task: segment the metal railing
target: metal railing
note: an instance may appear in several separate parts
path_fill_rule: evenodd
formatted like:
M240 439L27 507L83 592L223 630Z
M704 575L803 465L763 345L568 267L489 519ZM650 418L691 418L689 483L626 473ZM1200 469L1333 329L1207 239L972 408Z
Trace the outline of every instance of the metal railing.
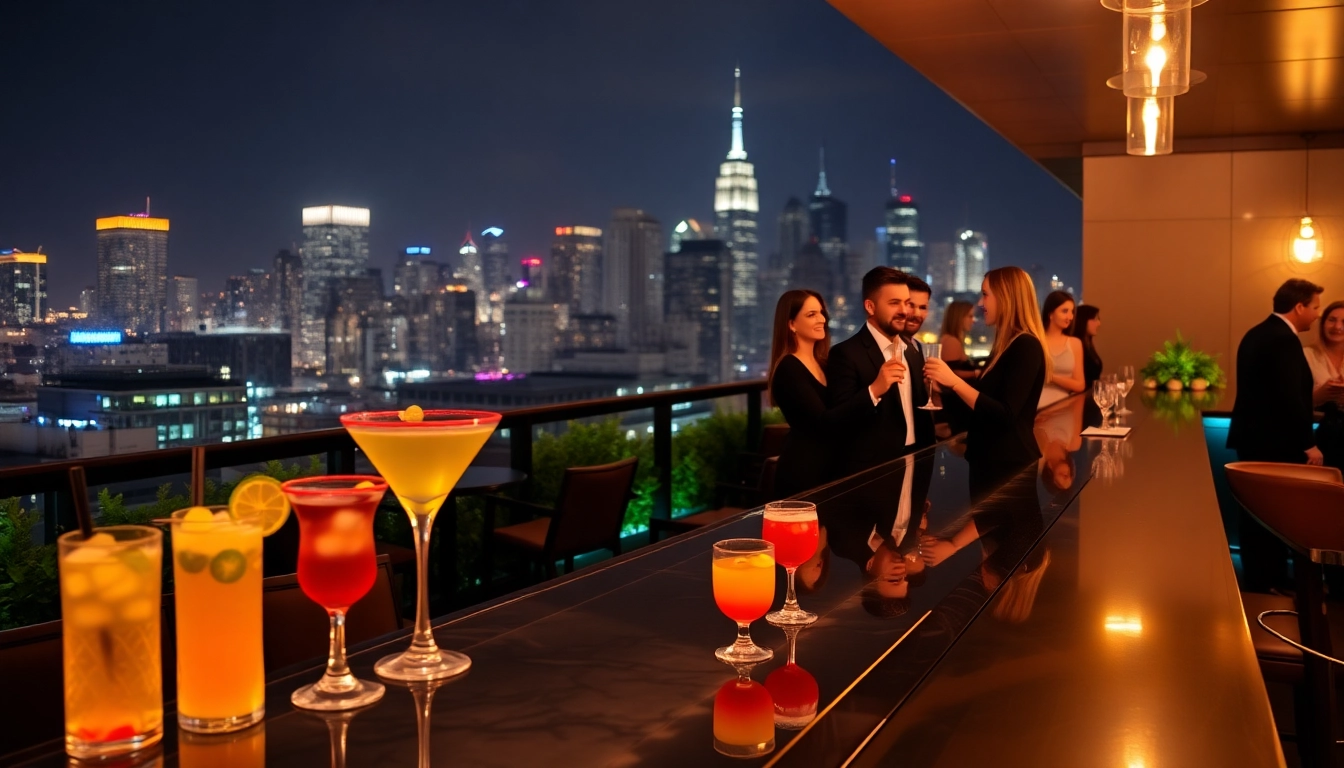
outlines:
M653 519L670 520L672 509L672 417L674 405L747 395L747 451L757 448L761 433L762 402L765 380L711 385L505 411L498 430L508 430L511 467L533 476L533 428L539 425L653 409L654 462L658 484L654 497ZM191 473L193 447L182 447L127 454L0 468L0 498L42 494L44 507L44 540L53 541L59 529L70 530L75 524L68 480L69 468L82 465L89 487ZM325 454L327 471L333 474L354 472L356 445L344 429L337 428L229 443L204 445L206 470L254 463Z

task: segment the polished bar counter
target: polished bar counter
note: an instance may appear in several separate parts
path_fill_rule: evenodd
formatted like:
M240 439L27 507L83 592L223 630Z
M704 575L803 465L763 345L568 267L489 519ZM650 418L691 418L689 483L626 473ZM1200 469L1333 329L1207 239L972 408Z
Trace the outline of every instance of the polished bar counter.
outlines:
M385 699L350 718L321 718L290 707L289 693L321 675L319 663L270 681L263 745L267 765L335 765L331 747L343 734L348 766L419 765L505 766L776 765L1272 766L1284 764L1240 602L1198 422L1176 427L1155 418L1132 399L1134 432L1125 440L1082 440L1083 400L1065 401L1037 418L1042 462L970 496L973 474L956 440L812 492L825 533L825 552L800 570L800 603L821 618L795 636L797 665L784 671L790 638L761 620L751 626L756 643L775 649L775 658L750 670L751 695L734 695L735 670L715 660L714 648L732 641L735 627L716 607L711 590L710 545L723 538L760 536L759 511L674 539L434 622L439 643L472 656L471 671L436 687L389 687ZM797 716L815 702L816 717L798 730L775 727L773 750L744 762L717 752L715 742L769 718L771 703ZM352 653L355 674L371 678L373 661L405 645L405 631ZM141 765L189 765L172 727L161 749ZM58 743L1 761L30 765L66 765ZM775 604L782 602L782 569Z

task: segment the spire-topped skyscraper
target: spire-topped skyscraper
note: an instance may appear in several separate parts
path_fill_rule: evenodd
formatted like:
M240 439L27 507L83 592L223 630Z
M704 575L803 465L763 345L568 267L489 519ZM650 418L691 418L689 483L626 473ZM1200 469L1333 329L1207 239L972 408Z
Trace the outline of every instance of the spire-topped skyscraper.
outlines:
M753 163L748 162L743 137L743 113L740 82L740 68L736 68L734 104L732 115L731 145L716 182L715 209L716 233L727 242L732 252L732 298L734 307L733 348L735 358L744 359L754 352L759 342L756 331L758 324L758 243L757 220L759 201Z
M923 244L920 239L918 206L911 195L899 193L896 182L896 160L890 159L890 198L885 206L884 223L880 229L887 265L911 274L924 275L923 254Z

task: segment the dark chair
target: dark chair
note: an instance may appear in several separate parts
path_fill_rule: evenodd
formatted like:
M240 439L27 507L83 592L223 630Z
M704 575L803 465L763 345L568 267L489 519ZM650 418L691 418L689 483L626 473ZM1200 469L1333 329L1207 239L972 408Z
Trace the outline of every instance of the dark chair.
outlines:
M669 520L659 521L658 530L670 532L674 535L684 533L734 517L753 507L758 506L772 500L778 461L778 456L771 456L764 461L758 482L755 486L740 488L721 484L720 495L738 503L726 504L715 509Z
M1344 478L1337 469L1263 462L1237 462L1226 465L1227 478L1233 494L1250 516L1284 542L1291 550L1297 591L1293 598L1243 594L1243 604L1251 629L1265 679L1292 683L1300 681L1296 688L1296 737L1306 765L1333 765L1338 753L1335 710L1335 661L1332 657L1330 621L1325 609L1323 566L1344 565ZM1291 668L1300 663L1301 673Z
M527 522L495 529L490 535L487 546L486 571L488 582L493 570L493 546L504 546L521 552L541 565L547 577L556 576L555 560L564 559L566 572L572 572L574 556L604 548L616 555L620 555L620 539L627 507L631 499L638 459L633 456L610 464L566 469L562 479L558 502L553 508L499 496L488 497L500 505L531 512L542 516Z
M329 621L326 611L304 595L299 585L297 574L291 574L263 579L263 634L265 666L268 673L304 661L325 658L328 651ZM399 605L393 587L391 563L387 555L378 555L376 581L366 595L352 606L346 618L346 643L350 646L393 632L401 627Z
M787 423L769 424L763 428L759 454L765 458L776 457L781 454L790 428Z

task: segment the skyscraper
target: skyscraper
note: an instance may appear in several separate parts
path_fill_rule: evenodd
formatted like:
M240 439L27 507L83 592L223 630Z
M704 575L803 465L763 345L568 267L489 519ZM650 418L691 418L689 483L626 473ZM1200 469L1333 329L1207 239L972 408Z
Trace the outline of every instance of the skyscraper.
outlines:
M519 287L539 291L542 296L546 297L550 296L546 272L541 258L534 256L528 256L521 259L519 263L520 267L520 276Z
M603 285L602 279L603 243L603 232L600 228L581 226L556 227L551 253L549 289L554 302L568 306L570 316L598 314L602 307Z
M95 222L98 244L98 321L105 325L137 334L145 334L163 331L166 308L169 219L155 218L146 213L100 218Z
M274 322L273 295L271 288L271 274L261 268L253 268L243 275L230 276L225 283L225 301L228 309L223 321L227 326L242 327L270 328Z
M776 263L772 266L781 270L787 274L791 269L801 249L808 241L810 235L808 209L798 198L791 195L779 217L778 222L779 249Z
M167 330L177 332L196 332L199 321L199 284L197 278L177 275L172 277L169 284Z
M428 258L433 253L429 246L411 246L402 249L393 272L393 295L411 297L433 292L442 288L441 279L443 265Z
M665 295L665 319L670 323L684 322L696 324L698 372L704 374L710 382L723 382L732 380L732 357L731 340L733 327L732 286L732 257L730 249L720 239L682 240L679 251L667 253L667 281Z
M668 251L672 253L678 252L684 240L698 240L711 238L712 234L695 219L684 219L675 226L671 235Z
M2 250L0 254L0 324L11 325L25 325L43 321L47 306L46 289L47 255L40 253L27 253L15 250Z
M743 113L740 84L740 69L735 69L735 83L731 146L716 181L715 208L716 235L727 243L732 252L733 264L733 305L736 312L734 350L736 356L745 357L753 353L760 341L756 332L758 299L758 242L757 221L759 202L753 163L748 162L743 139Z
M885 256L887 265L910 274L921 275L925 273L922 256L923 246L919 236L919 215L917 205L909 194L899 194L896 184L895 169L896 163L893 158L890 162L890 198L886 204L884 218L884 232Z
M302 260L299 255L287 249L281 249L273 260L273 278L272 285L276 316L280 328L291 333L291 353L294 367L301 366L300 356L303 298L303 277Z
M658 220L642 210L634 208L615 208L610 226L606 231L603 250L603 293L606 312L616 317L618 337L623 346L636 347L646 342L648 330L661 322L663 311L663 258L661 225Z
M460 266L458 273L476 297L477 301L476 309L478 323L489 323L491 319L489 296L485 283L485 275L479 250L470 232L467 232L464 240L459 249L459 260Z
M92 317L96 315L97 309L97 294L95 286L85 286L80 293L79 304L80 312L87 317Z
M316 368L324 366L327 360L326 347L327 332L325 325L335 280L364 276L368 263L368 237L371 217L369 209L334 205L306 207L302 212L305 243L302 250L303 302L301 325L300 361L305 366Z
M988 248L987 239L983 233L967 229L958 233L954 243L956 258L954 283L956 292L978 292L988 268Z
M514 373L528 373L549 371L559 342L559 336L557 328L558 314L557 306L550 301L522 296L515 296L505 303L503 312L505 331L502 338L503 367Z
M496 309L500 308L512 284L508 245L504 238L504 230L498 227L488 227L480 233L480 249L484 282L492 303ZM500 321L503 317L498 317L495 321Z
M822 251L834 268L838 270L842 265L844 251L848 242L847 219L847 204L832 195L828 185L825 163L824 146L819 153L820 163L817 187L808 202L809 227L811 236L815 237Z
M933 242L928 245L928 271L930 284L940 301L956 291L957 253L952 242Z

